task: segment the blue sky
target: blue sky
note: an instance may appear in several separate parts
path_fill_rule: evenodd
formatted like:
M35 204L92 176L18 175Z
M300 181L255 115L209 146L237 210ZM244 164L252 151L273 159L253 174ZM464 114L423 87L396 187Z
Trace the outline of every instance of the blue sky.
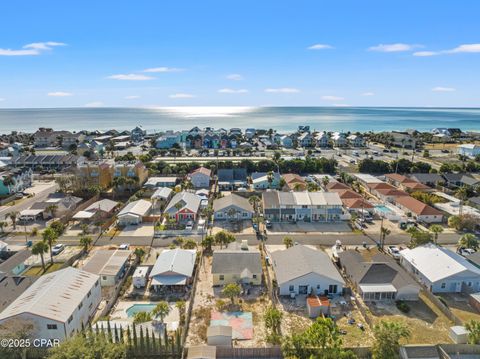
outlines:
M420 106L477 107L480 103L480 2L474 0L332 1L180 1L137 1L84 0L80 2L19 0L2 2L0 13L0 108L42 107L125 106L351 106Z

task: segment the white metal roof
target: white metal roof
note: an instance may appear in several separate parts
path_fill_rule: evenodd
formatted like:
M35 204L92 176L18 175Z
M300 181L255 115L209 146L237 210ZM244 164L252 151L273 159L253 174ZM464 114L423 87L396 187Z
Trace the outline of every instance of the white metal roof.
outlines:
M172 193L172 189L165 187L161 187L157 189L156 190L152 195L151 198L153 199L164 198L162 199L167 199L170 195Z
M167 274L169 275L176 274L189 277L192 276L196 255L196 250L186 250L177 248L172 250L164 250L158 257L151 272L150 276L153 277L158 275Z
M387 292L391 292L396 293L397 291L395 287L391 284L361 284L360 287L363 293Z
M25 209L27 210L23 210L19 213L20 217L27 216L35 216L43 212L43 210L41 209Z
M403 258L410 263L429 280L433 282L467 271L474 275L480 276L480 269L469 262L463 257L456 253L445 248L437 246L433 244L428 244L411 249L403 249L400 253Z
M93 212L83 211L79 211L71 218L76 219L88 219L94 216L95 213Z
M0 314L0 321L23 313L29 313L62 322L66 322L70 316L76 309L80 302L86 297L88 292L94 287L95 283L99 280L99 276L71 267L70 267L48 274L42 276L36 281L21 295L2 312Z
M82 270L95 274L109 276L113 276L117 275L128 259L132 251L124 250L120 250L96 250L91 258L83 265Z
M382 183L383 181L376 177L369 174L357 173L352 173L351 175L366 183Z
M126 206L119 212L118 217L120 217L129 214L133 214L139 216L143 216L147 214L147 213L150 209L152 205L151 202L142 199L132 202L131 202Z
M145 266L140 266L138 267L137 267L133 275L134 278L142 277L146 277L149 269L149 267Z

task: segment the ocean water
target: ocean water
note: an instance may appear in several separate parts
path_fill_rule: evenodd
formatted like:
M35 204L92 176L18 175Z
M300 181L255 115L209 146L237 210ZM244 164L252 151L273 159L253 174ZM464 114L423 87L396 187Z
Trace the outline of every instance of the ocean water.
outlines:
M311 129L333 131L372 131L416 129L426 131L436 127L460 128L464 130L480 130L480 108L395 108L373 107L203 107L166 107L162 108L67 108L23 109L0 109L0 133L9 133L13 131L33 132L40 127L51 127L58 130L107 130L111 129L128 130L140 125L149 132L189 129L194 126L204 127L225 128L238 127L243 128L271 128L281 131L295 131L299 125L310 125Z

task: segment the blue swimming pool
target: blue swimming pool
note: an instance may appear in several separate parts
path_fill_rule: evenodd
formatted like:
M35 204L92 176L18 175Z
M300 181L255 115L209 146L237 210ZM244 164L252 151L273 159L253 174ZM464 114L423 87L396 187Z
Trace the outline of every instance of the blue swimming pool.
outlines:
M126 314L127 312L128 317L133 317L136 313L141 312L151 312L156 306L156 304L135 304L126 309Z
M393 213L392 210L391 210L387 207L383 205L377 205L375 206L375 210L376 210L381 213L387 215L385 214L389 214Z

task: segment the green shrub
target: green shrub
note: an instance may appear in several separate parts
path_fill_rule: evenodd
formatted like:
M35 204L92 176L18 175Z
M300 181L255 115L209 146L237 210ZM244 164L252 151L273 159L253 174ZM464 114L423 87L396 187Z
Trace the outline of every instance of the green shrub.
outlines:
M400 301L396 301L396 306L400 311L404 313L408 313L410 310L410 306L409 308L408 304L403 301L399 300Z

